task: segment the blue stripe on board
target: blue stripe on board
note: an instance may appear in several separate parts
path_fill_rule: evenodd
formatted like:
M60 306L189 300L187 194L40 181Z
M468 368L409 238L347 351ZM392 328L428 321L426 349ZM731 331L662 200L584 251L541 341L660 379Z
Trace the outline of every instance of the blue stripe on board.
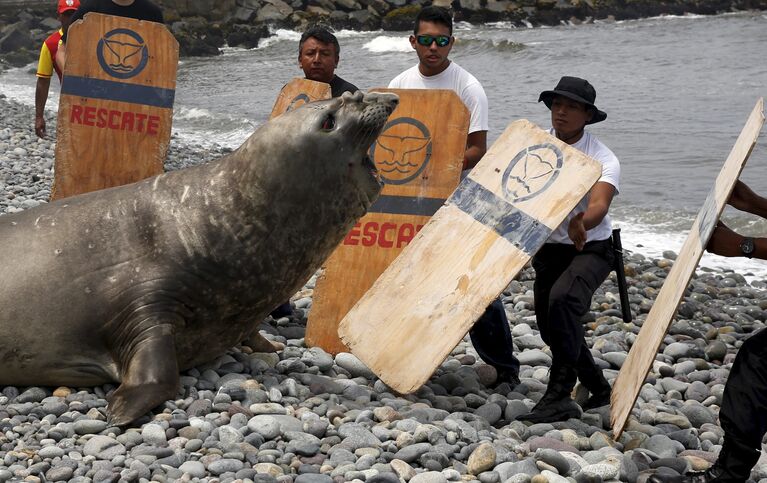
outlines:
M424 216L432 216L444 203L446 199L401 196L381 195L368 210L368 212L375 213L383 213Z
M61 93L75 96L131 103L163 108L172 108L176 90L100 79L72 76L64 76L62 85Z
M448 201L482 224L495 231L501 236L529 255L533 255L543 244L551 233L551 229L544 224L526 214L471 179L466 177Z

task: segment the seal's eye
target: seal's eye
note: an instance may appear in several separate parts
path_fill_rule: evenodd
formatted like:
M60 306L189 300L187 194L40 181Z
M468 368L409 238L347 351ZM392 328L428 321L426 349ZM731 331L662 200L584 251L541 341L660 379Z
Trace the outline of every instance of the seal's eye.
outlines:
M330 113L325 119L322 124L322 129L328 131L332 130L335 126L335 120L334 116Z

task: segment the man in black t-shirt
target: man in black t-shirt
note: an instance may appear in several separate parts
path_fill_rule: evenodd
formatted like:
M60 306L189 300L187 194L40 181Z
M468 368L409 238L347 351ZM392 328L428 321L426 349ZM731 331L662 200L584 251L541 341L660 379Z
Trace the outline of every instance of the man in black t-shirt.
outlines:
M149 0L82 0L80 6L72 17L71 23L83 18L85 14L91 12L150 21L160 23L164 23L162 11L160 8ZM56 62L62 72L66 61L66 47L67 33L65 32L61 39L61 44L56 55Z
M326 28L319 26L311 26L303 33L299 43L298 61L307 79L330 84L332 97L339 97L345 92L353 93L359 90L356 86L346 81L334 73L340 59L340 46L336 37ZM289 301L286 301L271 312L272 317L277 318L288 316L293 312Z
M338 65L340 57L340 46L336 37L328 30L319 26L312 26L304 32L300 40L298 61L307 79L330 84L332 97L338 97L345 92L355 92L359 88L337 76L334 72Z

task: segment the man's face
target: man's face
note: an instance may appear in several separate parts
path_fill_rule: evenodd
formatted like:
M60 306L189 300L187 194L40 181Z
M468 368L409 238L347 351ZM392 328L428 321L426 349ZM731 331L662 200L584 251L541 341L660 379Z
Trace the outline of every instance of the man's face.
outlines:
M312 80L321 82L330 83L334 76L334 71L338 64L339 57L332 43L324 43L310 36L302 45L299 54L299 64L304 72L306 78Z
M569 137L583 129L586 124L593 117L593 112L584 104L560 95L555 95L552 101L551 108L551 119L552 125L556 132L563 138Z
M423 70L422 71L438 73L442 71L447 66L449 53L453 45L454 39L450 34L449 28L443 24L426 21L419 22L417 34L410 36L410 43L416 52ZM418 40L419 37L426 38L423 36L428 36L435 39L428 45L422 45ZM440 47L437 40L446 37L450 39L447 45Z
M77 10L71 9L72 10L67 10L63 12L58 15L58 19L60 22L63 30L66 32L71 22L72 17Z

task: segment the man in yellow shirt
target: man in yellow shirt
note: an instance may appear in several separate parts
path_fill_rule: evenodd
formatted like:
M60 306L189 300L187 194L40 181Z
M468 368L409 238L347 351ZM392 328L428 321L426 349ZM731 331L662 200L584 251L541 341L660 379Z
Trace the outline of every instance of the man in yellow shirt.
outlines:
M62 73L54 61L58 48L61 37L66 31L71 22L72 16L79 6L79 0L59 0L57 9L58 19L61 24L61 28L46 38L41 48L37 72L37 81L35 97L35 132L38 137L44 137L46 133L46 125L44 117L44 109L49 93L50 83L54 70L58 76L60 82L62 78Z

